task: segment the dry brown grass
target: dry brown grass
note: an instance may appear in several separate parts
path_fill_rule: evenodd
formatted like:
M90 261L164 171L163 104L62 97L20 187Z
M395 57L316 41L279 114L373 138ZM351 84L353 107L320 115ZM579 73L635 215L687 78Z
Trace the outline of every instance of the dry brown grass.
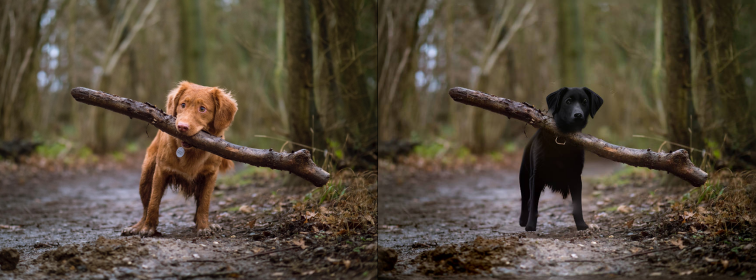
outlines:
M358 230L369 230L376 227L377 215L377 172L373 171L355 173L350 170L343 170L336 173L326 186L313 190L304 197L302 207L305 211L305 216L310 215L328 225L331 231L342 234L347 233L353 233Z
M687 193L683 197L680 209L693 214L693 218L698 220L710 230L717 231L723 230L728 231L741 226L748 227L753 224L753 212L756 208L756 171L747 171L734 173L728 170L720 170L713 173L706 184Z

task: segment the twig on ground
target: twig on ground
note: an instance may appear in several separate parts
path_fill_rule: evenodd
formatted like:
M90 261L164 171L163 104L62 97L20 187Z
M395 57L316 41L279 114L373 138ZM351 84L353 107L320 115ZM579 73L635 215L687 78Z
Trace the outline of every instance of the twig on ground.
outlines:
M224 272L220 272L202 273L185 275L181 275L173 274L169 275L153 276L149 278L153 279L172 278L174 277L180 279L189 279L201 277L217 277L228 276L232 274L241 275L241 273L236 271L226 271Z
M647 254L652 253L664 251L671 249L677 248L679 248L675 246L671 246L669 247L651 250L648 250L628 255L624 256L616 257L604 260L592 260L588 259L582 260L566 260L563 262L604 262L612 260L618 260Z
M223 260L207 259L194 259L186 260L186 262L225 262L229 261L240 260L257 257L259 256L266 255L274 253L286 251L299 248L301 248L297 246L293 246L295 247L284 248L280 249L272 250L251 255L234 258L227 259Z

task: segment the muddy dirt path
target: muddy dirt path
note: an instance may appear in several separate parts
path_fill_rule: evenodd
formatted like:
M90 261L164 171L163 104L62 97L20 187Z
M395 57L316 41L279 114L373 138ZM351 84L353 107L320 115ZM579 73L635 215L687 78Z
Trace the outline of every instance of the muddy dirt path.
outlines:
M329 277L347 279L376 277L375 252L368 252L377 237L374 232L365 236L336 236L325 232L315 233L305 220L296 218L287 203L268 204L271 195L285 196L287 191L276 184L253 183L249 186L223 191L216 191L210 210L211 222L220 224L224 229L207 238L197 238L192 221L196 206L192 198L188 200L171 190L166 191L161 204L159 230L164 236L156 238L120 237L121 228L137 223L142 212L138 189L140 170L136 167L124 169L63 176L44 176L44 179L30 180L23 184L7 184L0 186L0 226L0 248L13 248L21 252L21 260L15 271L0 271L0 278L42 279L46 278L69 279L157 278L166 279L224 277L261 278L312 278ZM224 209L242 204L253 205L251 213L232 212L227 214ZM257 220L253 228L246 227L249 220ZM246 165L236 163L237 171Z
M571 213L571 197L565 199L547 190L540 198L538 226L536 233L528 233L518 224L520 211L520 196L517 169L490 172L418 174L402 177L383 172L379 177L379 246L395 249L399 255L395 270L381 273L381 277L399 279L421 279L431 275L450 275L464 278L466 267L472 262L480 276L505 276L534 277L543 276L592 277L598 274L630 277L637 276L660 276L662 267L656 268L648 265L646 257L622 258L638 251L664 248L666 245L650 241L642 243L614 237L606 228L578 234ZM587 162L584 170L583 209L586 223L599 223L597 216L602 203L592 196L593 186L586 182L588 178L607 175L622 168L621 164L595 157ZM483 249L487 252L503 244L507 247L500 255L489 253L486 259L477 264L470 261ZM487 240L498 245L485 246ZM424 262L417 259L424 253Z

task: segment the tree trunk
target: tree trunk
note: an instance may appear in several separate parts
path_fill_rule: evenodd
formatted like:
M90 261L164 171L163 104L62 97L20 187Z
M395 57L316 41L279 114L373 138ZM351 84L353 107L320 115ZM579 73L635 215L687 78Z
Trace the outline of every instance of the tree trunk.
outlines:
M710 48L714 71L713 75L716 83L716 96L721 99L720 118L726 120L722 123L724 132L727 138L723 155L728 165L740 166L744 164L751 164L756 165L756 154L752 151L756 150L756 129L754 125L754 116L748 111L749 106L742 75L736 55L737 50L734 44L734 37L738 2L729 0L706 2L709 7L713 17L713 25L711 29L711 44Z
M336 76L339 82L341 98L346 106L345 111L346 128L349 135L349 141L347 141L345 154L348 164L358 169L369 169L377 166L377 108L367 91L366 79L359 55L359 50L356 43L358 20L361 2L349 0L334 0L329 7L333 9L333 14L336 21L329 34L331 46L337 71Z
M200 5L200 0L183 0L179 2L179 13L180 23L179 50L181 57L181 79L189 81L196 84L207 85L206 60L206 48L205 43L206 37L204 31L202 22L204 18Z
M643 150L624 147L611 144L593 136L580 133L563 134L557 128L554 119L538 109L526 103L522 103L505 98L497 97L480 92L458 87L450 89L449 94L454 100L461 103L478 107L500 114L523 121L537 128L544 129L553 134L565 137L565 141L570 141L582 147L586 150L608 159L632 165L670 172L693 185L698 187L704 184L709 175L697 167L691 162L687 150L678 150L671 153L661 152L653 152L649 149Z
M559 60L560 58L559 68L562 86L571 87L581 87L585 86L584 70L584 61L583 41L581 23L580 3L576 0L557 0L558 8L558 19L557 23L559 31L557 36L558 38Z
M686 1L670 0L664 0L663 5L664 47L665 53L665 66L667 82L667 91L664 104L667 117L667 139L672 142L690 146L699 149L703 149L703 140L693 105L692 97L691 62L687 15L688 7ZM700 153L689 150L694 156L694 162L701 161Z
M0 139L5 140L11 140L17 138L30 138L39 118L39 98L37 90L36 75L39 64L39 52L37 46L40 39L40 17L47 9L48 1L7 1L0 4L0 93Z
M288 83L288 93L286 101L289 123L289 141L321 149L325 149L325 142L319 120L319 115L314 105L313 81L312 46L309 17L310 13L309 2L302 0L289 1L284 4L284 12L286 35L286 44ZM313 155L317 155L316 162L322 161L323 157L321 152L312 151Z
M418 1L386 0L379 2L381 6L378 12L379 23L378 30L378 75L379 108L380 112L379 128L380 132L379 136L381 141L386 141L410 137L410 123L413 119L410 114L404 115L399 112L412 111L403 109L412 105L408 102L417 97L414 82L414 74L416 67L416 58L417 50L415 46L418 40L418 20L425 6L425 0Z
M323 125L326 127L340 127L339 122L344 122L344 104L339 93L339 89L334 68L335 64L333 56L332 46L329 40L329 20L335 16L324 7L324 1L313 1L318 29L318 48L321 53L322 61L318 66L320 67L318 81L320 81L320 92L318 96L322 100L320 108L330 108L323 111L324 116ZM346 131L343 129L334 129L328 131L326 136L330 139L340 141L346 137Z

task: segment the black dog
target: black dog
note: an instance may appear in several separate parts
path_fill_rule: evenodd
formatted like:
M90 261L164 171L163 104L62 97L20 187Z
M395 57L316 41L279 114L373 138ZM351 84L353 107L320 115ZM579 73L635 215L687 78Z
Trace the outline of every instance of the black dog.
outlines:
M589 227L584 221L582 213L581 197L582 183L581 178L584 162L584 151L581 147L567 141L545 130L539 129L526 147L524 153L520 170L520 184L522 199L522 210L519 223L529 231L536 231L539 197L547 184L554 192L560 192L565 200L568 194L572 195L574 219L578 230L584 230ZM586 125L588 113L593 118L595 114L603 103L602 98L588 88L568 88L564 87L547 96L548 107L554 118L558 129L564 133L580 132Z

